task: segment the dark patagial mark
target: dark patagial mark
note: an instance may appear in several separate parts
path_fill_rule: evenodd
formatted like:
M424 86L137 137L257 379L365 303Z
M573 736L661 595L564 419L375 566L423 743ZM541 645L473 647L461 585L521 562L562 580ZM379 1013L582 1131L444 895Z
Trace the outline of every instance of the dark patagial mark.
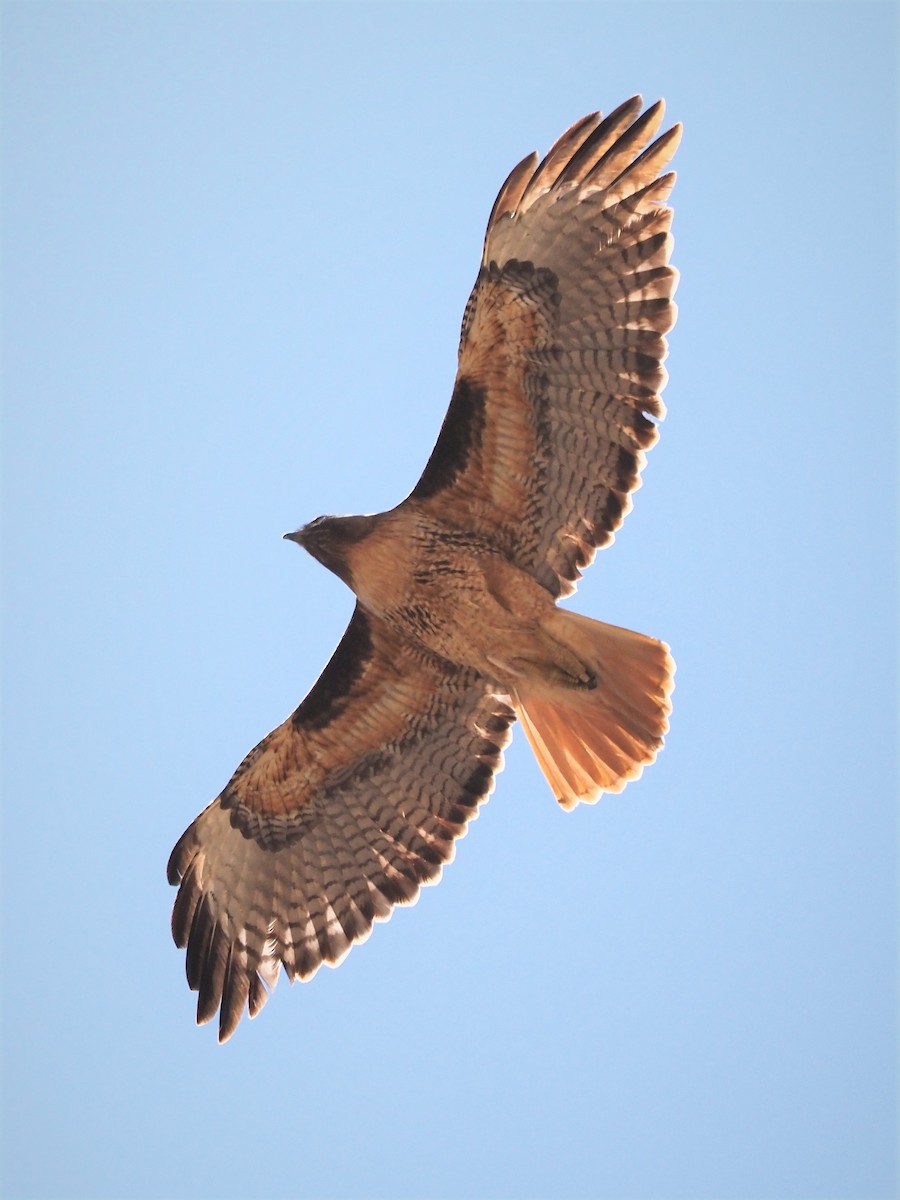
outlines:
M296 728L321 729L338 715L349 699L355 684L361 679L373 654L373 644L369 619L358 605L341 641L310 692L295 711L291 719Z
M486 398L485 390L462 375L456 382L450 404L435 446L423 472L411 495L416 500L428 499L451 485L465 469L473 452L480 447L484 430Z

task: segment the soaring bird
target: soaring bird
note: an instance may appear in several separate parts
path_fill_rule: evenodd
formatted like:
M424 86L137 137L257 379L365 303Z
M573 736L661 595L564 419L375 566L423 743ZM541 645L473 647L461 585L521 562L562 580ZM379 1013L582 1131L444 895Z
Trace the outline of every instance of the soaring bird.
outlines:
M620 789L655 758L668 728L674 664L665 643L558 608L598 549L610 543L627 512L663 412L665 334L674 325L677 272L670 266L673 174L665 170L681 136L678 125L657 137L664 110L662 100L643 111L637 95L605 117L590 113L564 133L540 163L534 153L517 164L502 187L489 217L480 266L463 318L455 386L437 442L413 491L390 511L362 516L322 516L287 536L339 576L356 595L355 612L334 654L297 710L247 755L223 791L188 828L171 852L167 877L179 887L172 918L173 937L186 952L187 983L198 992L197 1023L219 1016L219 1041L231 1037L245 1008L257 1015L283 967L291 980L310 978L323 962L334 965L398 904L413 902L422 884L433 883L490 790L517 717L557 800L565 809Z

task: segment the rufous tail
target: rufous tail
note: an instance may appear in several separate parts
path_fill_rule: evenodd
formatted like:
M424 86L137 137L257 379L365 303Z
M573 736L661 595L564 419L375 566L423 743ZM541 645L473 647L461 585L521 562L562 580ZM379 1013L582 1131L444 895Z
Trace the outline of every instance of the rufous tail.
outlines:
M593 674L593 687L562 681L558 671L530 673L516 687L512 695L513 704L539 764L560 804L569 810L579 802L595 802L603 792L620 792L628 781L638 778L644 766L654 761L668 729L675 665L667 646L660 641L558 608L543 627L555 642L569 649Z

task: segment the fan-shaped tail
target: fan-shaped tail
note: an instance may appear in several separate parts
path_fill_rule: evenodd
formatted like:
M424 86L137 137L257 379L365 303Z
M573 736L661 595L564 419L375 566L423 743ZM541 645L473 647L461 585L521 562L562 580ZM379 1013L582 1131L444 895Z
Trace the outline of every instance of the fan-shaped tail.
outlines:
M544 627L553 640L567 648L586 666L592 678L589 686L562 681L557 673L530 676L515 687L513 704L539 764L560 804L567 809L579 802L595 802L603 791L618 792L656 758L668 728L675 664L665 643L558 608Z

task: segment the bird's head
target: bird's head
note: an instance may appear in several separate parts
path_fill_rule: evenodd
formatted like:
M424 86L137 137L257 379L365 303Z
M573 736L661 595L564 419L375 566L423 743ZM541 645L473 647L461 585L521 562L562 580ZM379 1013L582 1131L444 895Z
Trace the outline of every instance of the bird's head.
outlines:
M285 534L284 538L298 544L352 588L351 572L347 559L347 550L370 534L374 524L374 515L360 516L321 516L296 531Z

